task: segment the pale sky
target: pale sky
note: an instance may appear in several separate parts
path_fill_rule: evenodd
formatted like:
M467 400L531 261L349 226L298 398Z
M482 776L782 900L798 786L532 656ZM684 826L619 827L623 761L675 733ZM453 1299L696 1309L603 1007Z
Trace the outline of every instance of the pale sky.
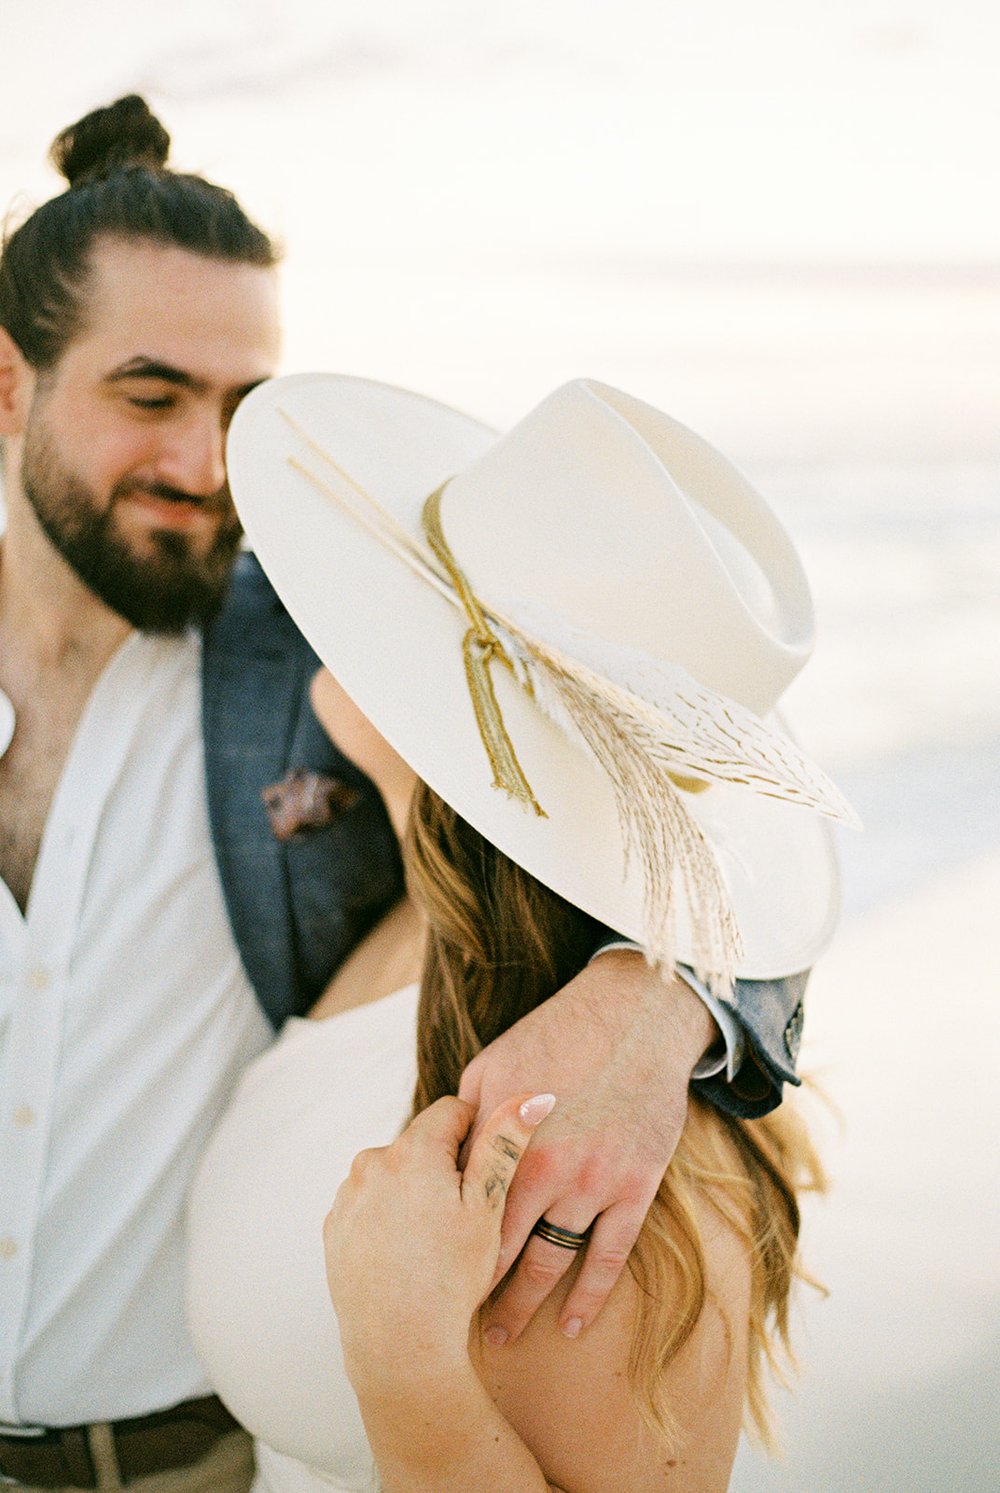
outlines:
M302 195L324 192L331 226L346 208L348 237L373 243L402 231L418 247L562 248L569 240L582 252L666 252L672 257L992 259L1000 246L995 173L1000 13L988 0L846 0L834 7L793 0L705 0L697 6L675 0L513 0L502 8L447 0L387 0L363 7L340 0L182 0L157 8L116 0L0 0L4 95L0 145L0 186L7 195L37 169L42 146L59 126L97 101L133 85L149 91L169 116L184 155L253 191L268 216L300 221Z
M42 161L52 135L87 109L133 87L148 94L174 136L174 161L234 186L253 212L285 240L286 367L332 366L410 384L504 422L562 379L592 372L662 403L749 459L785 454L796 461L846 447L865 455L996 453L1000 371L1000 222L995 161L1000 129L1000 9L988 0L848 0L836 6L792 0L511 0L501 8L462 0L178 0L159 8L122 0L0 0L0 204L24 190L36 200L58 187Z

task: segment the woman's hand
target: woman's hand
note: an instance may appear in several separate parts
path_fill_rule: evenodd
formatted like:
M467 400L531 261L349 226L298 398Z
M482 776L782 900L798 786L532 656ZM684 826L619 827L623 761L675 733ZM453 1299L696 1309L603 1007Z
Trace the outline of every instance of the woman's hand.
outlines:
M534 1130L551 1111L555 1096L520 1094L496 1107L475 1139L463 1173L456 1159L475 1117L474 1107L456 1098L443 1098L416 1117L394 1145L358 1154L323 1226L329 1290L338 1316L346 1368L357 1393L398 1393L404 1386L439 1381L442 1372L468 1365L468 1333L472 1316L490 1290L499 1253L501 1224L507 1189Z

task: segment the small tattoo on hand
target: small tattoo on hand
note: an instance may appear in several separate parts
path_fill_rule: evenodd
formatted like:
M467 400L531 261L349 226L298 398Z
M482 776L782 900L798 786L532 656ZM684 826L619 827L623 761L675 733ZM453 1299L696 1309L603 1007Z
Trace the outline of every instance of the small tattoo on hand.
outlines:
M494 1194L499 1190L501 1196L505 1195L507 1186L505 1178L494 1172L488 1174L485 1180L484 1186L487 1199L492 1199Z

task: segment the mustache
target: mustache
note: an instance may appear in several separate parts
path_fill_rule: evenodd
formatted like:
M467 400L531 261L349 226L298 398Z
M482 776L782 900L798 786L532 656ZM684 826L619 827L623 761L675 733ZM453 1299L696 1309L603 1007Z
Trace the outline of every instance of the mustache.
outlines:
M236 515L227 483L212 495L194 494L167 484L126 481L117 485L112 493L114 502L134 496L149 496L171 502L190 504L212 512Z

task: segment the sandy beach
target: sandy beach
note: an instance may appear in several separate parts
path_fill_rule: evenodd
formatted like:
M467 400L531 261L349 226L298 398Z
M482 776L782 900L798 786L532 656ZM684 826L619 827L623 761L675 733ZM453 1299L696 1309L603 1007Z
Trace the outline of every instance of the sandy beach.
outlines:
M1000 1169L996 1140L1000 1123L1000 1010L996 998L996 910L1000 903L1000 846L859 917L847 926L814 977L802 1069L815 1073L843 1118L818 1115L834 1185L829 1198L808 1208L805 1221L806 1258L831 1291L824 1303L805 1298L800 1336L804 1369L798 1392L782 1403L788 1453L785 1463L767 1463L743 1450L733 1489L900 1493L980 1492L995 1486L1000 1450L996 1403L1000 1318L996 1241L1000 1234Z

